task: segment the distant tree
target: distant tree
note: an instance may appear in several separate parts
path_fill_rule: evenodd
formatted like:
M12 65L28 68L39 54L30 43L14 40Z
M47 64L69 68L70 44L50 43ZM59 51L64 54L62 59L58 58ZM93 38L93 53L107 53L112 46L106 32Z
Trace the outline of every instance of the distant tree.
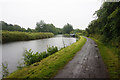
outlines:
M32 29L28 28L27 27L27 32L32 32Z
M22 33L23 32L26 32L26 29L25 28L21 28Z
M41 21L36 23L36 28L34 29L38 32L43 32L43 28L44 28L46 23L42 20Z
M18 25L7 24L6 22L2 21L0 21L0 25L2 28L2 30L15 31L21 31L21 27Z
M62 28L56 28L57 32L57 34L62 34Z
M44 31L47 32L51 32L55 34L57 34L57 30L55 26L52 24L46 24L44 28Z
M13 28L14 31L21 31L21 27L18 25L14 25Z
M26 28L21 28L20 26L15 24L16 25L10 24L5 23L7 22L1 21L0 22L0 30L3 29L1 30L15 31L28 32L51 32L55 34L59 34L60 33L61 34L62 33L62 29L58 28L57 28L52 24L46 24L42 19L41 21L36 23L36 25L35 29L29 29L31 28L24 29Z
M2 30L7 30L9 28L7 26L9 25L3 21L0 21L0 25L2 28Z
M74 29L74 30L69 33L82 33L84 31L79 29Z
M36 28L34 29L38 32L51 32L55 34L57 34L58 33L56 27L52 24L46 24L42 19L41 21L36 23Z
M67 23L68 24L64 25L63 29L63 33L66 34L66 33L69 34L72 30L73 32L73 26L71 24Z

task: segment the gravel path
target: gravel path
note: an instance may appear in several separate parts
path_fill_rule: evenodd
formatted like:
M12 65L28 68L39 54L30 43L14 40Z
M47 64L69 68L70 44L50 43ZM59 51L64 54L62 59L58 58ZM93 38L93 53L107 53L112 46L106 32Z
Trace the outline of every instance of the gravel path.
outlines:
M108 78L108 76L107 69L105 67L103 62L99 51L96 44L92 39L84 37L87 39L87 40L84 46L83 47L76 55L63 69L58 72L58 74L53 78Z

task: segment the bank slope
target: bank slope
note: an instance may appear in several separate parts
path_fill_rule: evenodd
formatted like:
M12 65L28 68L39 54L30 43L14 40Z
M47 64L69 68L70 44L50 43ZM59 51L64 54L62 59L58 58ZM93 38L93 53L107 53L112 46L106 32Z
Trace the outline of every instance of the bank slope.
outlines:
M68 63L75 55L82 47L85 43L86 41L86 39L82 37L80 37L80 41L79 39L76 43L74 43L71 45L65 48L50 56L44 59L39 62L33 64L29 66L25 67L20 70L18 70L14 72L8 76L6 77L9 78L28 78L26 79L33 78L45 78L49 79L55 76L58 71L64 67L64 65Z
M108 47L110 46L105 45L99 41L93 38L92 38L97 44L101 54L103 60L108 70L108 71L110 78L115 78L115 79L119 78L120 80L120 64L118 63L120 63L118 54L116 53L119 53L119 50L113 47Z

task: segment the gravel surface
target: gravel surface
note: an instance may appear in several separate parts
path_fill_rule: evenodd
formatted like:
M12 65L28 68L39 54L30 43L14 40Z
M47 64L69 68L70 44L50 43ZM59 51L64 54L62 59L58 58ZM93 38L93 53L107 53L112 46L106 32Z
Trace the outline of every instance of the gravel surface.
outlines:
M103 62L100 54L99 49L98 49L96 44L92 39L84 37L87 39L87 40L85 44L82 49L78 52L77 53L74 58L70 61L68 62L70 63L66 64L64 68L58 72L58 74L53 78L108 78L108 75L107 70Z

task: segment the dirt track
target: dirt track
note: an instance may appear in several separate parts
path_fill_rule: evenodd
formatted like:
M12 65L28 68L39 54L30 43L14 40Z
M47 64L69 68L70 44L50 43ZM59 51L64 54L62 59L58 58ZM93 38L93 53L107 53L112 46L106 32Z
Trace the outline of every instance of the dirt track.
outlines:
M84 46L83 47L76 55L63 69L58 72L58 74L53 78L108 78L108 74L103 62L99 51L96 44L92 39L88 38L86 38L87 40Z

